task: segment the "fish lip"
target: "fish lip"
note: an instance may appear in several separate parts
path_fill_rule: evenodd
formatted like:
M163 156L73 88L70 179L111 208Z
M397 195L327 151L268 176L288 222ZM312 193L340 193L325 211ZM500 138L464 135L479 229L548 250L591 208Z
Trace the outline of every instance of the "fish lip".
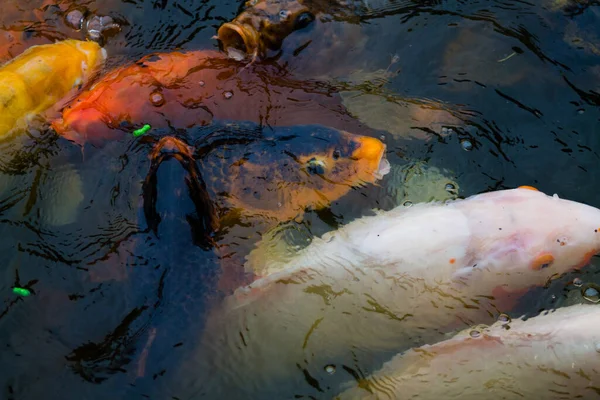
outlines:
M375 177L377 180L381 180L383 177L389 173L391 169L391 165L387 159L386 155L385 154L385 147L381 157L379 161L377 170L373 173Z
M259 49L259 34L252 26L245 24L241 24L234 21L225 23L217 30L217 38L221 43L225 51L231 48L242 52L248 55L257 54Z

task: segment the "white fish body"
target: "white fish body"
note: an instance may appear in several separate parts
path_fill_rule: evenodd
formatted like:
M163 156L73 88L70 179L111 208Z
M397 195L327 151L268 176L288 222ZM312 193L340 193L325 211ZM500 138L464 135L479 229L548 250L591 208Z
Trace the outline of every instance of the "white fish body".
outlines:
M488 193L445 204L434 203L403 207L359 219L336 231L316 240L273 273L234 293L209 318L203 343L195 358L215 375L203 375L203 393L237 396L262 393L266 396L321 395L329 388L335 394L340 384L352 376L343 371L332 375L325 371L325 366L331 363L369 372L391 354L444 338L445 333L480 323L491 323L500 312L507 312L528 288L545 285L550 278L583 265L600 249L600 210L590 206L549 196L535 190L516 189ZM186 369L198 371L197 365Z
M426 345L397 356L385 364L380 371L335 398L342 400L373 399L416 399L425 400L452 399L471 400L494 399L534 399L547 400L570 399L600 399L600 307L591 305L577 305L558 309L527 320L517 320L508 324L509 328L499 322L475 335L468 329L453 338L433 345Z

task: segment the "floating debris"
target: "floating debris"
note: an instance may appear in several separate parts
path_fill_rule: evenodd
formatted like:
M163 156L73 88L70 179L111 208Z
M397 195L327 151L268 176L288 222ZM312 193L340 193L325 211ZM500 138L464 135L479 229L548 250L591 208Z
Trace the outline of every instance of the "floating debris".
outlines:
M31 295L31 291L29 289L18 287L14 287L12 290L14 294L16 294L20 296L26 297Z
M138 137L143 135L148 132L151 128L152 127L148 124L145 124L144 126L134 131L133 134L134 137Z

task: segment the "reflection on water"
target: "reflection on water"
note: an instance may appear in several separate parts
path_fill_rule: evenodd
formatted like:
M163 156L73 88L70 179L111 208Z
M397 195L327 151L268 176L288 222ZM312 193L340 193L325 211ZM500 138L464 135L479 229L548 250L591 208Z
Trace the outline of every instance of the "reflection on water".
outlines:
M156 129L138 140L128 132L95 148L88 143L81 148L47 129L35 130L0 143L0 220L2 224L0 298L0 398L36 399L60 392L62 398L208 398L234 396L239 389L218 382L236 382L236 376L211 376L223 372L214 368L234 361L215 358L214 348L206 347L206 325L220 326L222 299L254 276L242 264L246 257L258 263L273 251L249 253L259 241L279 251L283 263L314 238L378 209L434 198L463 197L486 191L532 184L544 192L600 207L598 192L600 76L600 10L594 1L400 1L381 0L357 3L350 9L314 1L314 23L285 37L279 49L267 52L269 66L283 78L275 83L262 76L261 87L274 88L282 82L311 82L307 86L340 100L346 111L371 129L353 133L382 137L393 170L376 184L358 184L323 199L323 206L285 215L286 222L273 231L272 220L241 218L251 199L242 196L250 188L273 189L255 182L273 180L268 169L246 169L257 179L235 189L225 166L261 162L282 170L284 150L263 140L262 133L277 132L278 127L230 126L215 137L213 128ZM131 63L154 51L219 49L213 37L222 23L233 20L240 10L240 1L11 1L0 3L0 61L8 60L29 46L66 38L83 38L90 33L65 18L76 9L86 18L109 15L121 28L106 32L107 70ZM407 346L425 344L428 337L449 337L431 325L426 330L398 335L408 343L372 352L360 348L336 359L335 341L310 360L299 359L292 367L294 379L279 376L278 363L286 358L273 347L270 357L245 367L268 374L242 388L265 398L282 393L331 398L339 393L339 384L366 377ZM522 315L535 316L540 310L597 300L598 276L594 260L591 266L529 291L507 315L513 320ZM292 331L290 336L257 338L305 349L326 324L316 313L305 327L272 316L273 326ZM308 304L292 297L299 310L344 297L344 289L363 290L358 283L340 289L330 282L330 287L312 287ZM165 156L159 164L151 156L157 142L169 134L193 148L192 157ZM197 200L206 185L212 199L217 198L217 228L205 219L207 205ZM369 305L387 323L403 317L373 299ZM248 339L247 331L223 330L223 338ZM11 293L14 286L31 289L32 295L24 298ZM235 108L221 101L222 115L235 118ZM293 122L315 123L299 110ZM184 153L171 144L161 152ZM289 151L299 161L297 143ZM315 156L313 172L323 167ZM244 351L243 344L227 351ZM263 272L276 267L265 263ZM299 136L305 131L290 127Z

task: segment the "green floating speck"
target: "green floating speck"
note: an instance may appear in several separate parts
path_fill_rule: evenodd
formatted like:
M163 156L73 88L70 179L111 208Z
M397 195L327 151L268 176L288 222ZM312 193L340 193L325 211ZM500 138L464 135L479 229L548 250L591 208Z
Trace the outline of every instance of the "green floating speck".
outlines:
M17 294L18 295L26 297L30 295L31 293L31 291L25 288L15 287L13 289L13 293Z
M138 137L145 134L146 133L151 129L151 126L149 124L145 124L144 126L134 131L133 134L134 137Z

